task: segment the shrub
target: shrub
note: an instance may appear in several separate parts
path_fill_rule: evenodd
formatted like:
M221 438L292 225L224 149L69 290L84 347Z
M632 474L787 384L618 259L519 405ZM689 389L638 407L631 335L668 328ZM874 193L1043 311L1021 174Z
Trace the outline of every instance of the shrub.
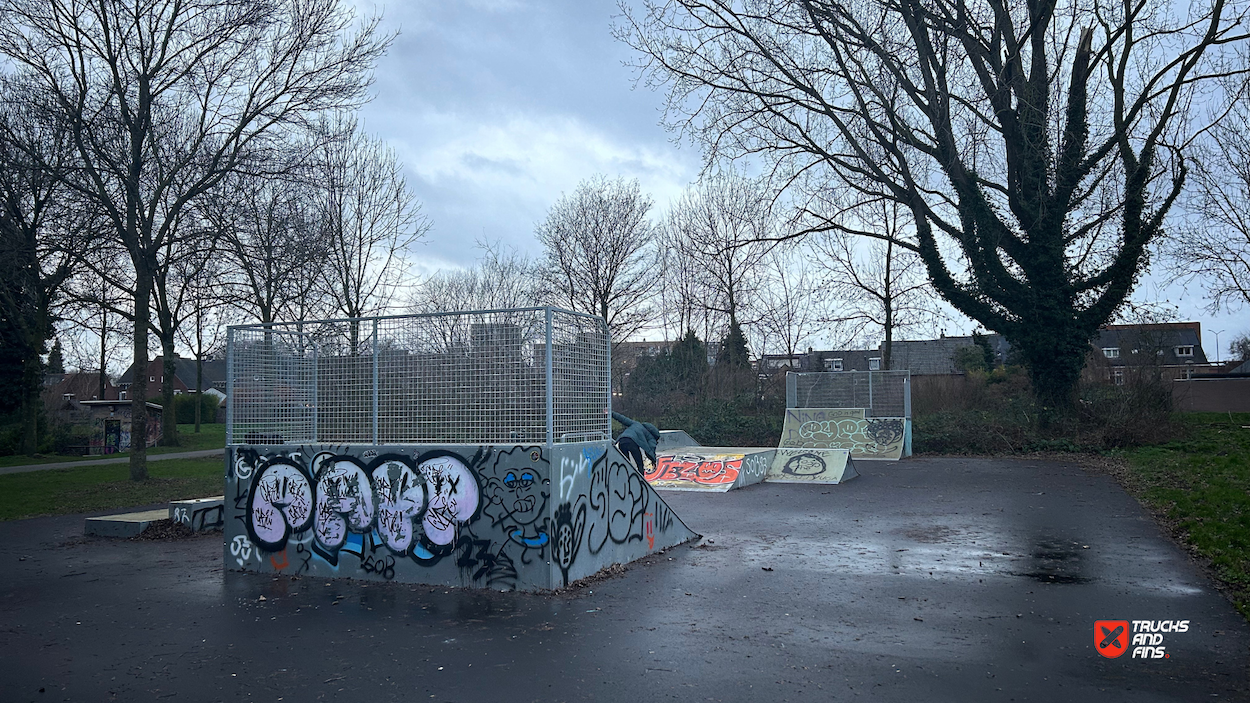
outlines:
M198 397L201 403L201 423L216 423L216 416L220 401L215 395L209 394L198 395L194 394L182 394L175 397L175 407L176 423L181 424L193 424L195 420L195 403Z

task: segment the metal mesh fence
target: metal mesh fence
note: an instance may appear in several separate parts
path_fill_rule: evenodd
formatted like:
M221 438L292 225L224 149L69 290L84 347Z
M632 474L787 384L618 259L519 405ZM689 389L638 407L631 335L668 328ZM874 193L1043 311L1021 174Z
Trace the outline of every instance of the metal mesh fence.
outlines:
M911 417L910 371L903 370L865 371L787 373L787 408L865 408L867 417Z
M557 443L610 437L609 337L603 319L553 308L521 309L231 327L228 345L228 430L231 443L309 442L332 443Z

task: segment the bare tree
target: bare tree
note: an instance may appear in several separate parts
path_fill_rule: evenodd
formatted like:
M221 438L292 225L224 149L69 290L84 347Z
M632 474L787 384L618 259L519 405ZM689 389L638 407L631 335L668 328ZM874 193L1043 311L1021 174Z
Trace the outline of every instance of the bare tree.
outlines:
M655 228L647 218L654 201L640 191L638 180L612 179L599 175L580 183L574 193L562 196L549 210L544 221L536 227L536 235L545 248L542 275L548 297L566 304L573 310L603 317L607 323L614 343L623 342L649 322L652 313L650 299L656 280Z
M182 302L187 310L183 315L183 323L177 329L178 341L191 350L196 362L194 433L201 433L204 386L203 365L206 357L223 349L225 345L227 326L236 321L239 312L229 304L218 283L225 274L224 268L233 264L219 257L208 257L203 264L194 260L184 261L178 268Z
M222 257L231 263L221 273L222 297L246 316L262 323L310 319L326 306L318 283L325 274L328 230L320 226L315 216L316 194L298 165L298 154L291 154L289 162L275 174L236 173L228 176L202 200L196 210L222 240Z
M378 140L360 131L355 119L346 115L339 115L320 127L326 136L315 161L316 217L322 221L326 265L320 276L320 284L333 312L351 319L380 314L389 308L406 278L408 249L428 232L429 226L402 175L402 167L393 151Z
M673 248L676 254L689 262L693 281L698 285L692 297L704 310L717 316L730 328L739 327L745 320L740 319L752 304L758 288L762 261L774 245L771 241L778 236L767 193L757 182L732 172L707 175L697 184L686 191L670 208L666 222L668 233L666 243Z
M147 358L151 295L163 252L179 234L175 226L189 204L249 158L263 164L270 143L284 127L301 124L320 111L360 103L369 80L368 73L389 42L374 35L375 21L352 33L353 17L335 0L105 0L89 4L73 0L0 0L0 52L12 61L18 71L50 94L49 116L73 141L77 165L67 183L101 207L116 239L124 245L133 266L133 358L141 366ZM138 429L146 426L146 374L135 374L132 421ZM146 479L146 447L139 441L131 454L131 479Z
M1198 6L1094 0L1016 3L975 0L668 0L625 12L616 33L641 53L640 68L651 85L668 88L668 122L705 146L709 160L757 155L796 197L825 188L855 189L861 198L893 199L912 212L915 237L897 243L920 254L935 289L956 309L1008 338L1023 355L1040 398L1049 406L1070 405L1092 333L1114 315L1132 289L1186 176L1182 151L1201 124L1187 119L1192 101L1210 96L1215 77L1240 71L1221 60L1247 38L1244 9L1218 0ZM831 213L817 212L828 228L838 227Z
M1188 203L1192 218L1179 235L1166 244L1174 275L1200 282L1206 290L1209 311L1214 313L1221 309L1236 310L1250 304L1250 100L1243 92L1230 114L1211 133L1211 137L1196 162L1193 194Z
M774 250L761 268L764 279L759 291L757 320L752 327L757 331L759 352L762 357L769 347L769 340L773 340L778 350L788 358L793 358L815 334L827 304L828 293L816 278L807 251Z
M60 179L73 153L67 137L43 118L36 105L0 104L0 261L0 348L0 377L10 391L1 408L15 401L21 410L21 451L34 454L38 448L38 421L42 413L41 395L44 353L65 300L65 287L74 270L74 252L84 247L82 217L70 199ZM10 95L26 93L31 88L8 79L0 83L0 90Z
M475 267L463 270L445 270L434 273L419 284L413 293L410 308L414 313L431 313L470 310L498 310L536 306L541 303L541 295L535 263L512 249L505 249L502 243L478 242L477 246L483 252Z
M891 369L892 345L896 333L931 327L942 316L936 294L925 275L924 263L917 253L896 243L909 238L906 230L911 228L910 213L893 201L880 200L868 203L853 211L854 227L866 228L882 237L858 237L849 233L853 226L844 224L835 231L822 232L812 236L812 248L824 273L823 286L840 305L834 314L824 316L827 321L847 323L852 327L852 336L861 337L866 330L880 331L882 338L882 367Z

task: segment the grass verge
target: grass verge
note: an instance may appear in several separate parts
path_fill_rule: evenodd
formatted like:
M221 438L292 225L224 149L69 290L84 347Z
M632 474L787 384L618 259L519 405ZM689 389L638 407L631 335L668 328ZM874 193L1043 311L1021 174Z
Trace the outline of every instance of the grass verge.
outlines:
M224 466L221 458L203 459L174 459L149 463L148 468L150 478L142 482L129 481L129 467L124 464L57 469L0 476L0 521L50 515L58 515L129 508L134 506L222 494Z
M201 424L201 433L195 434L193 424L178 425L180 446L175 447L150 447L147 454L152 455L222 448L225 443L225 424ZM19 466L110 458L129 457L129 451L107 455L65 456L55 454L30 456L20 455L0 457L0 467Z
M1242 615L1250 619L1250 427L1250 413L1196 413L1182 416L1188 430L1186 439L1132 450L1125 453L1127 464L1119 476L1125 487L1156 515L1165 528L1194 554L1207 562Z

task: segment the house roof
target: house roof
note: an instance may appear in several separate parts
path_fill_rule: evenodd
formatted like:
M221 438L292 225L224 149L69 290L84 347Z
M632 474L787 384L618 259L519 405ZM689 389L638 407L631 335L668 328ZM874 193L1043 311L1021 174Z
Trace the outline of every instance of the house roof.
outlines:
M203 381L205 389L216 387L224 389L226 385L226 361L217 359L205 359L203 363ZM184 358L176 356L174 360L175 364L175 376L189 389L194 389L196 380L196 360L191 358ZM133 376L134 364L117 380L119 385L133 384ZM154 364L160 365L163 357L159 356L149 362L149 368Z
M100 375L97 371L45 375L45 387L43 391L47 396L57 398L69 393L79 400L96 398L99 394L99 379ZM111 395L116 396L115 386L105 377L105 401Z
M1207 364L1207 359L1201 345L1198 323L1174 323L1170 324L1132 325L1111 325L1099 330L1092 344L1099 350L1114 348L1119 350L1119 358L1108 358L1107 363L1114 366L1131 364L1135 358L1143 363L1149 360L1161 365ZM1177 347L1193 346L1193 356L1182 357L1177 355Z

